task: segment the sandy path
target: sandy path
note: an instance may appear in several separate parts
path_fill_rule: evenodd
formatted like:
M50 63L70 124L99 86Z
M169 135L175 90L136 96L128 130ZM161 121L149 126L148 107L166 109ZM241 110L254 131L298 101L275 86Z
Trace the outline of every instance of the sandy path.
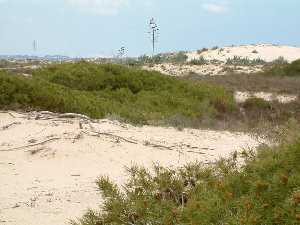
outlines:
M89 123L79 119L68 119L52 118L47 120L43 117L39 118L34 114L21 114L14 112L1 112L0 117L0 224L7 225L65 225L69 218L79 217L88 208L95 208L101 203L100 196L96 189L95 180L99 175L107 175L120 184L125 181L124 167L135 164L151 166L154 161L166 166L178 166L195 160L210 161L222 156L228 156L233 150L237 150L243 147L255 147L258 143L247 134L187 129L181 131L171 128L163 128L146 126L138 127L119 123L115 121L103 120ZM23 147L27 145L35 145L31 147ZM105 134L99 135L99 132L105 132Z

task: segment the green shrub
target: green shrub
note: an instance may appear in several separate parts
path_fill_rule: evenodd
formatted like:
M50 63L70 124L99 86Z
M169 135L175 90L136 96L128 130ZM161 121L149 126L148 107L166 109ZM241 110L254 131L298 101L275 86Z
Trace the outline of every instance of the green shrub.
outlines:
M183 63L187 61L188 57L185 53L186 52L179 51L181 52L179 52L173 56L169 58L170 63L171 62L178 63Z
M140 63L141 64L152 64L171 63L184 63L186 62L188 58L185 52L183 51L179 51L181 52L170 54L158 54L152 57L151 57L144 55L139 57L138 60Z
M283 57L281 56L271 62L272 65L287 65L288 63L288 61Z
M9 61L2 59L0 59L0 68L5 68L9 67L11 63Z
M197 54L203 54L201 53L206 52L210 49L204 48L197 50Z
M247 58L244 58L239 56L235 56L232 58L228 58L226 62L227 65L245 66L264 65L267 63L265 61L259 58L255 59L252 59L252 60L246 57Z
M146 224L164 225L168 224L177 225L186 224L205 225L209 224L216 225L222 224L269 225L294 225L300 223L300 139L293 144L269 148L265 147L259 150L257 156L252 152L243 151L242 155L246 163L240 168L237 164L237 156L235 152L230 159L224 159L211 166L204 166L198 162L175 170L154 166L154 173L143 168L135 167L128 169L129 179L122 191L106 177L99 178L97 183L105 202L100 212L90 211L77 222L73 221L72 225L105 225Z
M243 107L247 110L254 109L262 109L262 110L266 109L270 109L272 107L270 102L267 101L261 98L259 98L253 97L248 99L243 103Z
M202 56L197 59L192 59L190 62L191 65L204 65L209 64L209 61L207 60Z
M291 63L289 67L288 65L285 70L287 75L292 76L296 76L300 75L300 59L298 60L297 60Z
M118 65L105 64L101 65L80 62L73 64L69 64L55 65L36 70L31 78L27 78L8 74L3 72L0 73L0 108L4 109L47 110L58 112L72 112L85 114L94 118L102 118L107 115L118 115L129 122L138 123L146 123L157 120L166 120L175 115L181 115L189 119L196 120L200 120L204 117L210 117L214 118L225 111L231 112L235 107L233 96L222 88L212 85L208 85L204 83L195 83L191 81L184 81L162 75L157 72L152 72L129 68ZM209 104L202 104L205 100Z
M300 74L300 59L295 61L290 64L286 63L283 61L278 62L274 64L272 64L272 66L266 70L264 74L267 75L284 76L299 76Z

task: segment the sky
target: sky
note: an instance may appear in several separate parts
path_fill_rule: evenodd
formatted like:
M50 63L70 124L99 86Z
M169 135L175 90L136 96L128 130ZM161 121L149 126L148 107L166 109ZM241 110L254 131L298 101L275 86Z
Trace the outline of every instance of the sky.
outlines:
M119 49L124 45L127 56L136 56L144 54L151 54L151 39L148 33L150 20L153 16L160 29L156 45L156 52L169 52L183 50L194 50L206 47L261 43L268 43L300 46L300 0L295 0L0 0L0 54L35 54L39 55L54 54L85 57L94 56L107 56L116 55ZM33 40L37 40L37 52L33 51Z

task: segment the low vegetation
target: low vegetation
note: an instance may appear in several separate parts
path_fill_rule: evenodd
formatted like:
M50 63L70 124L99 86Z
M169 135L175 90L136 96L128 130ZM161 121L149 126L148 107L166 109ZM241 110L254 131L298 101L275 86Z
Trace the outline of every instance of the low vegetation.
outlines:
M265 74L267 75L276 76L292 76L290 77L296 76L300 76L300 59L295 61L290 64L284 61L279 59L277 63L272 65L271 67L266 70Z
M189 63L189 64L194 65L206 65L210 63L208 60L207 60L202 56L201 56L197 59L192 59Z
M154 165L153 171L149 171L144 168L134 167L128 169L129 179L122 190L106 177L98 178L97 183L104 199L100 212L91 210L80 219L71 223L75 225L117 225L132 224L179 225L186 224L205 225L210 224L215 225L220 224L263 225L294 225L300 223L300 138L290 144L284 143L276 147L261 147L257 153L250 151L245 151L240 154L234 153L231 158L221 160L214 164L207 166L197 162L175 170ZM238 163L239 155L244 159L244 165Z
M181 51L176 53L162 54L158 54L152 57L146 55L140 56L137 60L137 64L143 65L146 64L152 64L171 63L184 63L186 62L188 58L185 52Z
M156 72L150 72L118 65L104 64L99 65L83 62L49 66L34 71L32 77L26 77L9 74L5 72L0 72L0 109L45 110L63 113L70 112L84 114L94 118L117 118L125 122L156 125L170 125L180 129L186 127L205 127L217 129L228 129L246 131L262 125L270 126L279 125L292 118L300 122L300 105L299 101L283 105L277 102L264 102L260 100L239 104L235 103L232 93L237 90L259 91L263 90L278 93L289 91L293 94L300 95L300 81L295 77L280 77L252 75L231 75L219 77L195 77L190 80L182 80L162 75ZM195 79L200 80L195 83Z
M283 104L277 101L267 101L257 98L250 98L245 102L238 105L238 111L236 110L230 113L223 114L223 117L217 122L210 123L208 126L215 128L222 127L228 129L247 131L259 127L264 132L271 127L280 125L292 118L295 119L299 124L300 120L300 77L294 76L268 76L263 73L258 73L256 74L229 74L225 76L205 76L191 75L184 78L190 80L208 83L212 85L218 85L223 87L230 92L238 92L236 91L256 93L257 92L263 92L284 95L288 94L292 96L298 96L297 100L291 102L286 104ZM214 125L219 124L218 127Z
M227 65L244 66L251 66L260 65L264 65L267 63L263 60L258 58L256 59L250 59L246 57L247 58L244 58L239 56L235 56L232 58L227 59L226 64Z
M185 79L196 81L205 82L209 83L213 85L218 85L222 86L228 90L233 91L242 91L259 92L263 91L266 92L270 92L279 94L283 93L290 94L300 95L300 76L265 76L261 73L253 74L236 74L229 71L225 76L199 76L198 74L186 76Z
M210 50L207 48L203 48L198 50L197 49L197 54L199 54L199 55L203 53L204 52L206 52Z
M57 112L69 112L85 114L94 118L101 118L111 115L117 115L129 122L138 123L148 123L152 121L165 120L174 116L178 115L191 120L201 120L201 118L215 118L226 112L234 110L235 106L234 100L232 94L217 86L203 83L195 83L191 81L184 81L161 75L160 73L127 68L122 66L109 64L99 65L82 62L71 64L53 65L41 69L35 70L32 76L28 78L2 72L0 74L0 108L4 109L47 110Z

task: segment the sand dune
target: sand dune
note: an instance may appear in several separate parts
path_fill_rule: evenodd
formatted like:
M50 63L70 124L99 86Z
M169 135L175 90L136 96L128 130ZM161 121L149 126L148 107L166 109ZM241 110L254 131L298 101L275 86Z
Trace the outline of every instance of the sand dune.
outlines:
M188 57L187 62L190 62L191 60L203 58L207 60L207 64L200 65L196 65L173 63L165 63L153 65L152 67L146 66L143 67L144 69L157 71L167 75L176 76L184 76L192 74L205 75L225 75L229 72L248 74L262 71L263 65L238 65L238 66L226 64L227 59L233 59L234 57L247 58L250 60L258 59L262 59L266 62L271 62L279 58L279 57L283 57L286 61L291 62L300 59L300 48L296 47L279 45L265 44L257 44L255 45L248 45L234 46L224 47L216 49L209 49L200 53L196 51L187 52L186 54ZM211 63L212 60L216 61L218 62Z
M187 53L188 61L195 59L199 59L201 56L208 60L214 60L212 59L218 60L224 62L229 58L234 58L235 56L244 58L255 59L261 59L267 62L271 62L276 59L282 57L289 62L296 61L294 60L300 59L300 48L298 47L280 45L266 44L257 44L255 45L251 45L231 46L215 49L216 50L211 49L200 54L196 51L190 52Z
M158 64L151 66L153 67L145 66L144 65L143 69L153 71L157 71L163 74L171 76L176 76L181 77L179 76L196 75L194 74L201 75L209 75L213 76L218 75L225 75L229 72L227 71L232 71L238 73L242 73L246 74L258 72L262 71L262 67L261 65L253 66L233 66L225 65L225 63L215 64L195 65L183 64L161 63L163 64Z
M84 118L63 118L68 117L50 113L31 113L1 112L0 118L0 223L6 225L64 225L69 218L81 216L87 208L96 208L101 202L101 198L96 189L95 180L99 175L108 175L119 184L123 183L126 178L123 167L135 164L151 167L152 163L159 163L164 166L177 167L196 160L204 162L211 162L221 156L228 156L232 152L243 148L254 147L258 145L257 140L247 134L188 129L181 131L171 128L153 127L149 126L137 127L108 120L91 121Z

